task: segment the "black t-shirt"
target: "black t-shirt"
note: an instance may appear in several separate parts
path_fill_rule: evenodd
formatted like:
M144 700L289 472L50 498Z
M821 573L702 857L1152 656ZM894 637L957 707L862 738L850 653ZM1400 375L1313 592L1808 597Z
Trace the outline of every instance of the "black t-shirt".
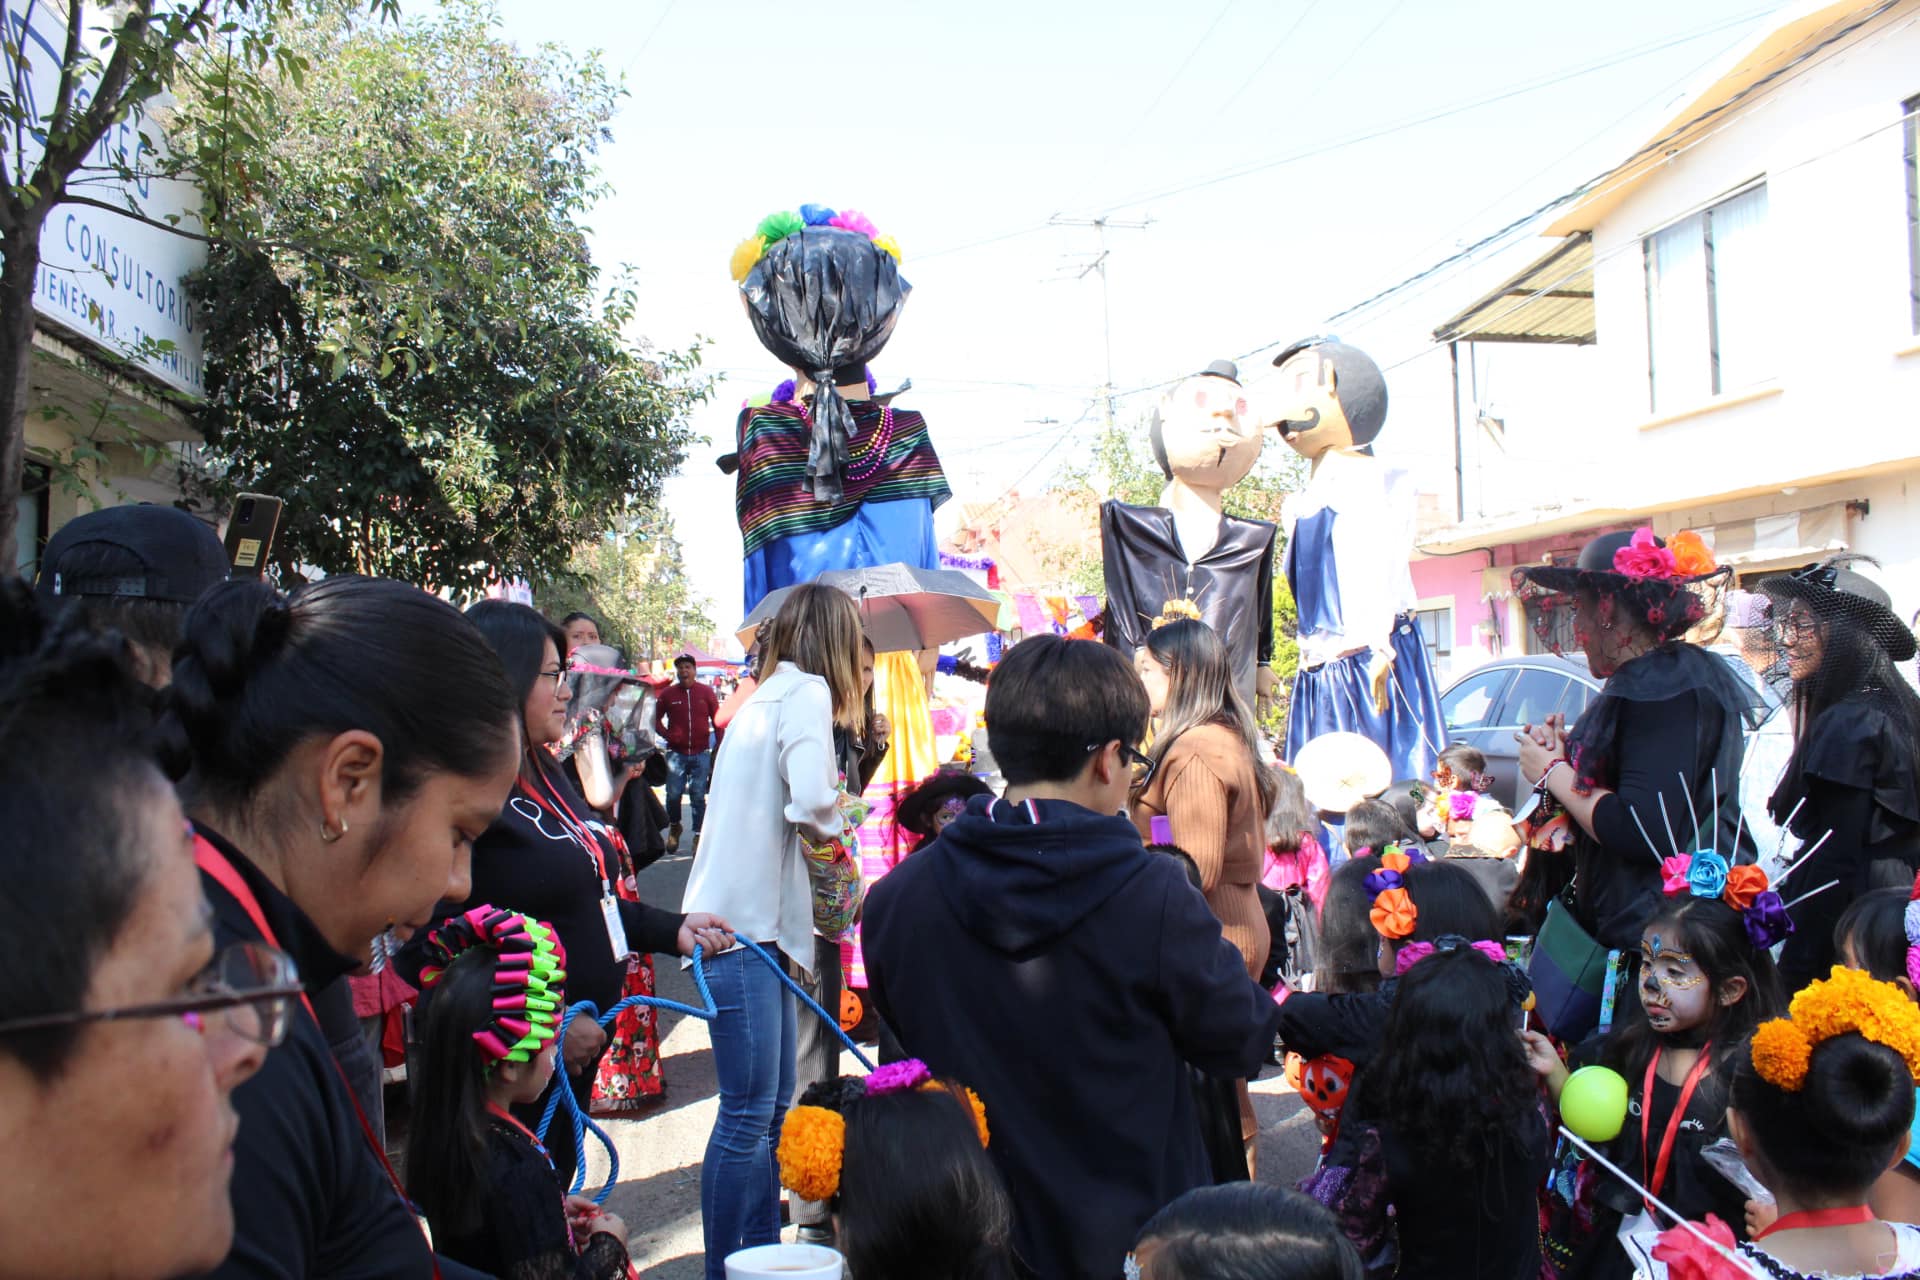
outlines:
M1476 1160L1467 1167L1443 1171L1417 1159L1390 1131L1379 1134L1397 1229L1400 1280L1446 1280L1468 1276L1481 1280L1532 1280L1540 1273L1540 1234L1537 1193L1548 1169L1551 1147L1545 1120L1534 1113L1526 1127L1492 1160Z
M487 1131L487 1183L473 1192L482 1199L476 1223L470 1229L456 1233L435 1224L435 1238L443 1255L506 1280L625 1280L629 1255L614 1236L594 1234L583 1253L574 1254L564 1207L563 1189L554 1170L528 1138L495 1120Z

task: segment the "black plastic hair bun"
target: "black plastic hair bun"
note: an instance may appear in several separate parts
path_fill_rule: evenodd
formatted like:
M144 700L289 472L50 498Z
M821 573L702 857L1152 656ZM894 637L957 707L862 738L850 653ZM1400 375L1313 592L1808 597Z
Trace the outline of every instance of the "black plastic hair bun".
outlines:
M863 1077L843 1076L832 1080L820 1081L809 1086L801 1095L798 1105L819 1107L843 1114L849 1105L865 1097L865 1081Z
M1914 1112L1915 1086L1904 1060L1896 1050L1850 1032L1823 1042L1814 1047L1802 1096L1807 1100L1811 1120L1818 1131L1830 1134L1836 1143L1873 1146L1890 1141L1909 1130Z

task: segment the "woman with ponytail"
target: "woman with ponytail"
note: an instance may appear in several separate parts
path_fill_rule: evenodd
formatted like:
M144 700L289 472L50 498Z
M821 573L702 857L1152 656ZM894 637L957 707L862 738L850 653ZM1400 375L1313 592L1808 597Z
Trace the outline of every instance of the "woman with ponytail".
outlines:
M265 942L291 955L309 989L316 990L405 939L431 918L438 900L467 898L471 843L497 816L519 768L518 713L497 658L471 623L449 604L403 583L344 576L283 595L259 582L228 582L203 595L188 615L162 725L177 769L219 945ZM235 1249L216 1277L395 1277L466 1274L433 1257L305 1001L290 1012L285 1044L233 1095L240 1118L233 1179Z

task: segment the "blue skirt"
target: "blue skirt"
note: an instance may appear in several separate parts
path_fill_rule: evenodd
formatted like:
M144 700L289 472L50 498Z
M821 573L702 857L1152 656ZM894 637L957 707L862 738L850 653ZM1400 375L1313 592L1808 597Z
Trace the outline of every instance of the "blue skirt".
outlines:
M1389 678L1388 707L1384 716L1375 708L1368 672L1372 650L1363 651L1296 674L1288 716L1286 755L1290 761L1307 742L1323 734L1341 731L1359 733L1381 746L1389 756L1395 780L1428 780L1446 739L1439 699L1439 689L1415 616L1401 614L1392 635L1394 662Z
M744 616L749 615L767 594L782 587L812 581L820 572L901 563L924 569L938 569L938 544L934 531L932 503L923 497L863 503L851 518L824 532L798 534L768 542L744 558Z

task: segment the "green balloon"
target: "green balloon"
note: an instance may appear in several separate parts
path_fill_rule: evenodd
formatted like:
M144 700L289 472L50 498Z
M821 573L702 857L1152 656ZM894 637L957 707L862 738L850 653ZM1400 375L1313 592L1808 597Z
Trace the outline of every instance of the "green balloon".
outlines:
M1602 1066L1593 1065L1581 1068L1570 1075L1563 1088L1559 1103L1563 1123L1576 1135L1589 1142L1598 1143L1609 1141L1620 1133L1627 1115L1629 1089L1626 1081L1618 1072Z
M779 211L766 216L757 227L756 234L764 237L769 247L790 234L801 231L805 224L800 215L791 211Z

